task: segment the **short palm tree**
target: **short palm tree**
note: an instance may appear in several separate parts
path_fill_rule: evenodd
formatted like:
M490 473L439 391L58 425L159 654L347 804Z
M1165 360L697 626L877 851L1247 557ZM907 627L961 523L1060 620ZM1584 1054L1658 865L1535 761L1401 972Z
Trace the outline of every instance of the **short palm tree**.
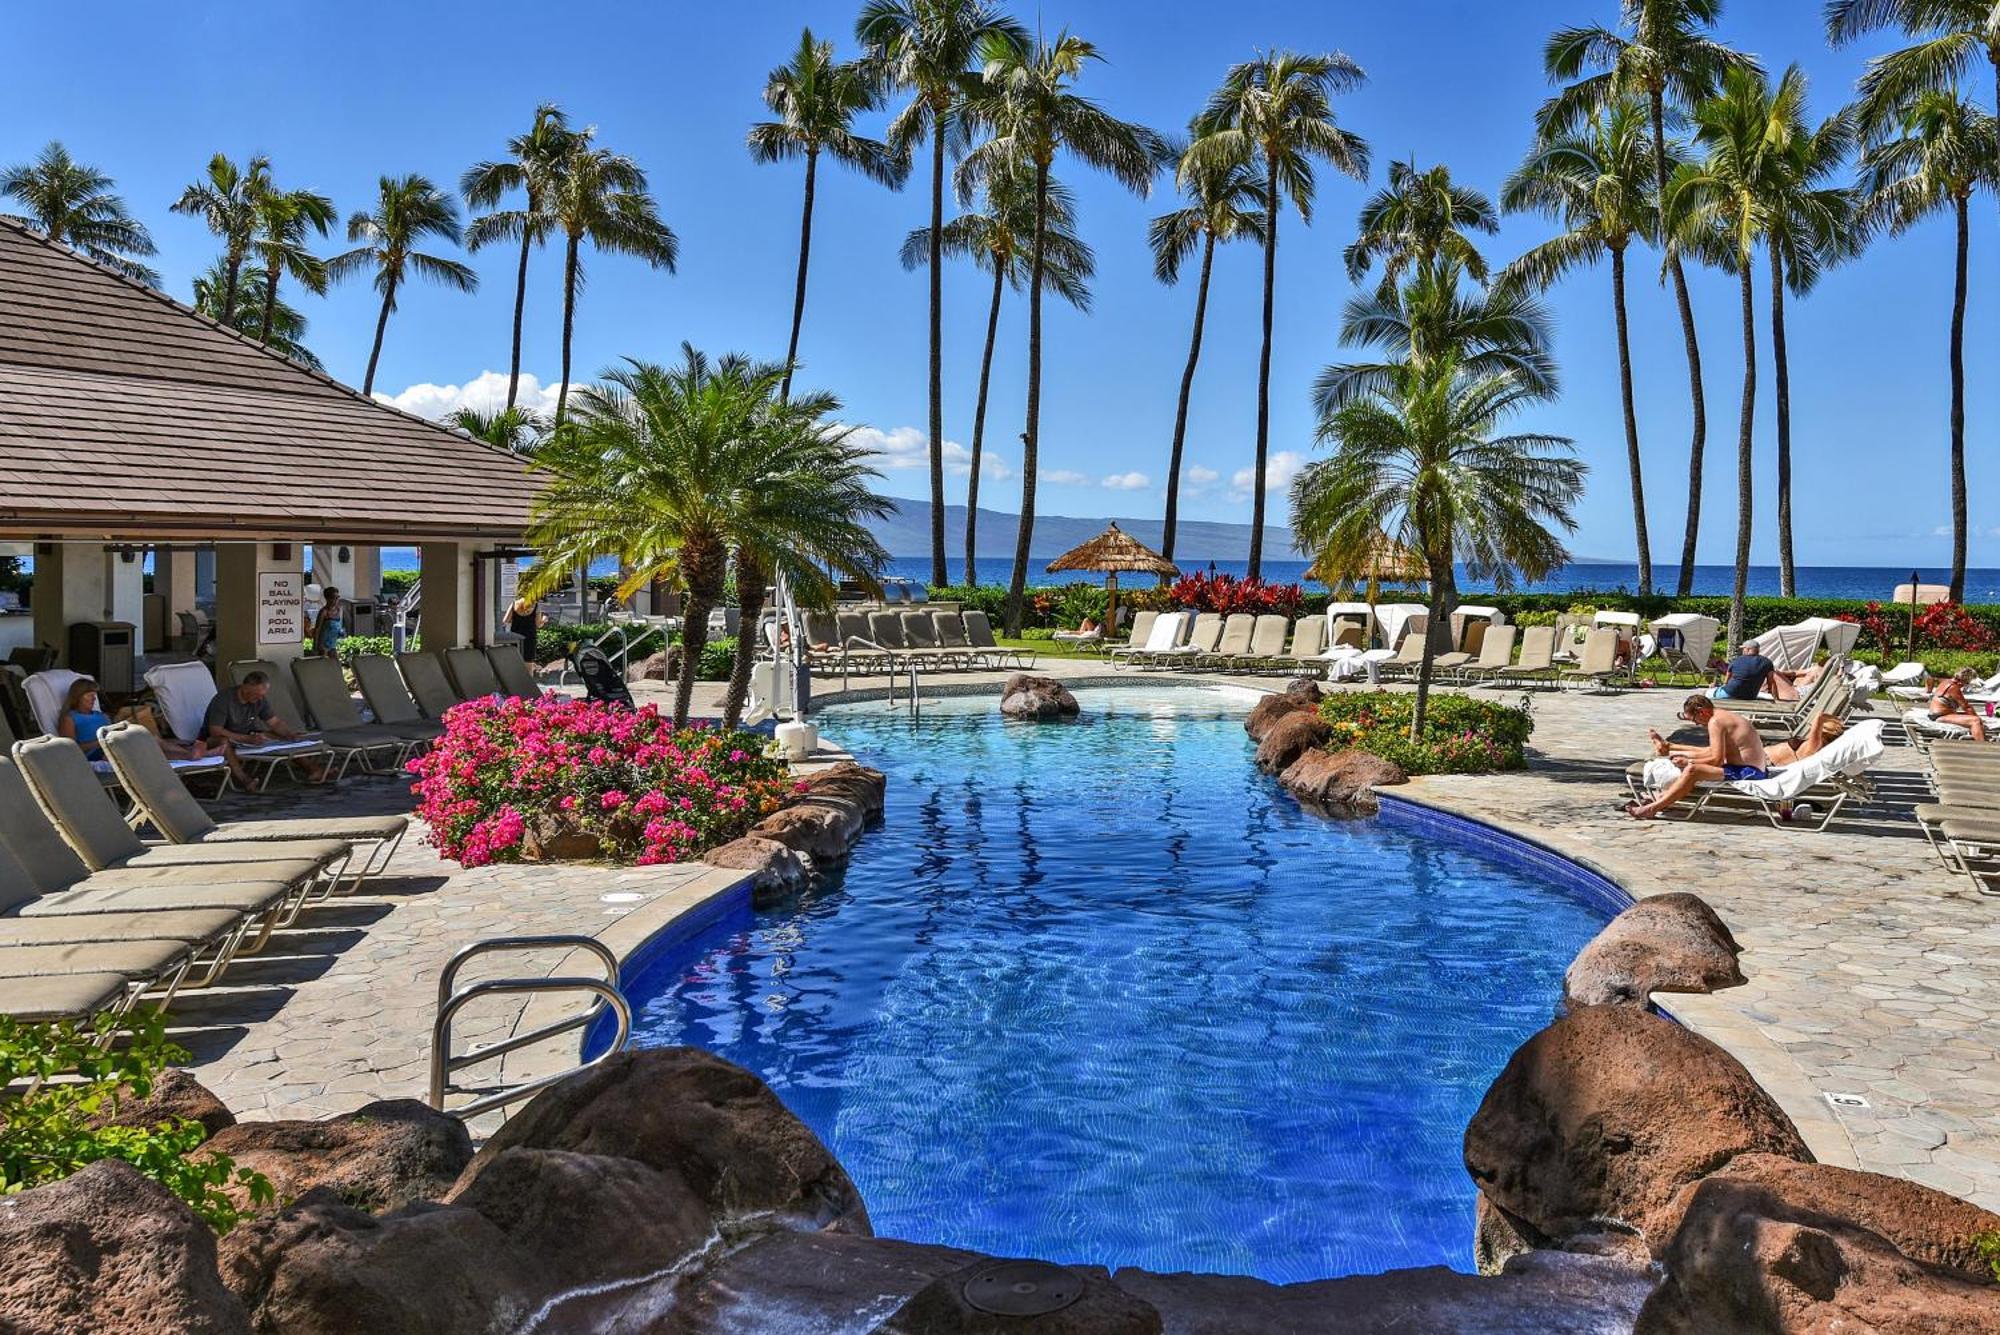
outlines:
M964 179L974 184L996 174L1027 169L1033 171L1035 208L1029 255L1029 326L1025 429L1022 436L1022 503L1004 618L1009 635L1019 635L1034 517L1041 410L1042 294L1047 272L1047 238L1051 168L1057 155L1065 152L1144 196L1168 152L1165 142L1148 128L1117 119L1073 89L1087 66L1101 57L1092 43L1067 32L1025 48L1002 33L990 35L982 47L984 84L966 109L971 121L992 136L965 159Z
M1609 259L1629 478L1633 508L1639 594L1651 596L1653 582L1626 300L1626 255L1633 242L1657 238L1658 215L1653 189L1653 161L1647 109L1641 100L1627 97L1595 110L1577 127L1544 135L1502 188L1501 203L1508 212L1534 211L1559 221L1565 231L1528 251L1503 271L1501 282L1543 292L1573 270ZM1670 149L1670 160L1678 167L1678 151Z
M1152 219L1148 236L1157 280L1170 285L1177 282L1183 265L1199 244L1201 256L1189 350L1179 387L1167 478L1161 554L1171 561L1176 543L1179 489L1191 392L1201 353L1216 245L1238 240L1265 241L1262 176L1247 162L1218 161L1175 172L1189 204Z
M1442 258L1452 260L1473 280L1484 283L1489 277L1487 264L1467 230L1493 236L1499 230L1498 212L1486 194L1455 182L1445 164L1419 171L1413 159L1390 164L1388 185L1365 202L1360 212L1357 237L1343 253L1349 279L1359 284L1378 260L1382 265L1382 288L1392 292L1407 272Z
M225 261L220 258L193 280L194 309L246 338L257 339L270 349L303 366L316 370L323 370L321 360L302 343L308 326L306 316L280 298L276 301L271 312L268 337L260 337L264 314L255 307L239 301L225 319L225 299L230 280ZM238 281L256 289L264 283L264 276L261 267L251 265L238 272Z
M207 312L227 327L234 328L243 265L257 226L256 198L268 187L270 165L267 156L255 156L243 167L222 153L213 155L203 176L186 187L170 209L174 212L202 218L211 232L223 242L220 281L213 309Z
M511 404L490 412L462 406L446 416L447 424L491 445L517 453L532 453L542 442L549 430L549 422L540 415L518 405Z
M158 288L159 274L133 257L152 256L157 250L145 226L129 215L111 177L72 158L59 141L51 141L33 161L0 169L0 195L14 201L26 211L20 214L0 214L1 219L24 223L134 281Z
M560 106L545 102L537 107L530 129L508 140L506 158L477 163L462 175L459 189L469 209L485 211L467 221L464 242L469 253L502 241L519 242L506 407L512 409L518 396L528 267L531 251L545 242L554 225L549 205L562 164L576 139ZM517 190L523 195L522 207L502 209L500 203Z
M1964 330L1967 304L1971 198L1980 188L2000 193L2000 135L1994 118L1956 92L1923 92L1914 97L1899 121L1900 133L1869 148L1861 159L1861 187L1867 221L1896 235L1948 209L1956 222L1954 296L1949 339L1951 387L1950 458L1954 536L1950 597L1955 603L1963 600L1968 520L1965 475L1965 397Z
M581 247L587 241L601 252L630 255L671 274L678 258L678 237L659 215L657 204L648 192L646 174L632 159L592 145L589 129L576 135L555 176L549 204L554 229L564 240L563 305L561 348L561 378L554 418L559 425L565 415L570 377L576 296L582 282Z
M374 286L382 297L362 393L371 394L389 316L396 308L397 294L407 277L420 277L462 292L476 291L477 275L464 263L416 249L432 237L458 245L460 232L457 209L451 197L424 176L413 174L402 177L380 177L378 199L373 211L357 211L348 219L347 240L364 243L327 262L328 274L337 280L372 271Z
M1671 178L1663 203L1663 225L1672 248L1706 257L1736 275L1739 287L1744 361L1739 422L1737 535L1734 576L1728 628L1729 645L1741 644L1753 528L1755 403L1757 390L1757 354L1753 271L1758 243L1770 234L1774 198L1782 187L1787 127L1800 123L1805 86L1803 77L1794 65L1774 87L1760 73L1736 68L1725 74L1722 92L1695 105L1690 112L1695 141L1704 157L1682 165Z
M988 0L866 0L856 23L856 38L891 86L911 93L911 101L891 122L888 141L904 154L927 139L931 150L930 235L943 243L946 150L965 142L962 108L985 58L981 49L990 39L1024 47L1028 38L1021 25ZM932 584L948 583L945 546L942 381L942 252L934 249L929 258L929 320L928 417L932 520Z
M258 334L260 341L270 341L280 278L288 275L315 295L325 295L329 278L327 263L312 253L307 244L308 231L324 237L337 218L334 206L329 197L306 190L276 190L265 175L252 198L256 227L252 244L265 274Z
M1581 493L1586 470L1567 438L1537 432L1499 434L1500 424L1547 396L1511 373L1474 374L1449 356L1427 362L1405 362L1385 382L1322 419L1319 437L1337 448L1333 457L1309 464L1292 483L1291 524L1302 548L1316 554L1326 568L1361 569L1382 534L1420 554L1429 571L1429 627L1440 626L1447 615L1457 562L1504 591L1518 576L1538 580L1564 564L1568 553L1550 526L1573 532L1572 509ZM1436 640L1427 632L1419 670L1411 736L1423 734Z
M828 595L827 568L872 583L885 556L864 521L888 512L891 503L865 488L872 472L845 429L830 424L838 402L817 393L788 404L777 398L784 368L732 356L715 362L686 346L676 367L634 362L579 391L576 412L556 428L532 462L550 481L533 506L529 538L543 554L526 584L531 595L555 588L602 552L615 552L626 575L622 596L660 579L673 579L687 590L673 721L685 726L711 611L722 602L732 554L737 558L739 591L755 586L758 601L767 572L784 572L809 600ZM754 641L754 616L745 626L739 649Z
M806 293L818 164L821 155L898 190L909 173L909 158L881 142L855 133L853 118L880 105L883 90L879 70L868 64L835 60L832 43L817 41L807 27L789 62L771 71L763 93L765 104L778 119L752 125L747 142L753 159L763 164L804 158L805 175L795 292L782 395L788 395L797 357Z
M994 278L986 323L970 449L965 537L966 585L977 585L977 516L990 379L1003 293L1009 285L1019 292L1027 283L1034 229L1034 183L1032 174L1017 167L993 176L982 184L985 212L962 212L946 225L940 254L968 257ZM1094 253L1074 232L1074 199L1067 187L1052 179L1049 185L1046 225L1044 229L1044 281L1048 287L1079 310L1090 309L1089 280L1094 273ZM906 237L899 257L907 270L926 265L932 248L929 228L917 228Z
M1906 111L1921 93L1955 93L1982 53L1988 61L1993 73L1996 114L2000 112L2000 4L1994 0L1828 0L1826 15L1829 40L1839 47L1869 32L1893 28L1917 40L1913 45L1872 59L1861 81L1857 110L1859 132L1874 140L1892 134Z
M1339 127L1333 108L1334 96L1357 88L1366 80L1364 71L1343 53L1311 54L1274 50L1232 67L1194 124L1195 139L1181 159L1178 175L1185 182L1193 172L1222 164L1253 163L1262 167L1265 217L1263 303L1248 574L1260 576L1265 517L1269 435L1269 408L1279 215L1287 197L1305 224L1310 222L1315 193L1315 161L1323 161L1356 180L1366 180L1371 153L1364 139Z
M1669 112L1682 112L1718 91L1725 71L1735 68L1756 69L1755 61L1706 35L1720 19L1723 0L1620 0L1623 32L1596 25L1560 29L1549 38L1544 56L1546 74L1554 82L1570 81L1538 113L1538 127L1545 133L1572 128L1593 108L1633 95L1646 100L1651 118L1656 200L1665 196L1670 172L1666 123ZM1692 420L1689 459L1689 495L1677 587L1678 596L1687 597L1692 587L1701 508L1703 458L1706 440L1706 407L1699 342L1680 253L1669 246L1666 265L1679 313L1688 367Z

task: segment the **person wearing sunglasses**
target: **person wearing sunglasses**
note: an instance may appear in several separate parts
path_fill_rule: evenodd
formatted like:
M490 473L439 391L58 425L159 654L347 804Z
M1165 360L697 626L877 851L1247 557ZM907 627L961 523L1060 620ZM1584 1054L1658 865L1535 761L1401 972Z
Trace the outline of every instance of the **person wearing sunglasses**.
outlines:
M1672 760L1681 773L1650 802L1627 802L1623 810L1636 819L1651 819L1689 794L1699 783L1767 779L1772 761L1753 723L1739 712L1718 710L1712 699L1703 693L1687 696L1678 717L1707 731L1707 744L1699 746L1669 743L1654 729L1648 729L1654 755Z

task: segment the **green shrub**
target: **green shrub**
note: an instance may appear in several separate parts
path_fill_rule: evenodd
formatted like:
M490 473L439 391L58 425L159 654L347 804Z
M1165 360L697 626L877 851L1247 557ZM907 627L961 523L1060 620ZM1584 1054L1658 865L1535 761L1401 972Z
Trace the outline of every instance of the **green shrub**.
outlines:
M726 681L730 677L738 640L733 636L708 639L704 644L697 667L697 681Z
M1023 627L1021 639L1026 640L1052 642L1055 634L1055 627Z
M1973 667L1984 677L1995 670L1997 656L1992 652L1975 652L1926 649L1920 648L1915 656L1916 660L1921 661L1930 675L1936 677L1948 676L1965 667ZM1854 656L1855 660L1887 668L1907 660L1907 656L1902 652L1883 653L1871 650L1857 650Z
M1453 694L1434 694L1429 697L1423 736L1414 742L1410 737L1415 698L1413 693L1353 692L1332 693L1321 702L1320 713L1333 729L1329 750L1360 749L1394 762L1411 774L1472 774L1524 768L1524 747L1533 730L1532 714L1525 697L1519 707Z
M1988 1231L1974 1236L1973 1243L1976 1253L1987 1265L1996 1283L2000 1283L2000 1231Z
M382 572L380 583L380 592L383 596L401 599L407 596L409 589L416 584L420 576L420 572L415 570L394 570Z
M357 656L362 654L388 655L394 652L392 637L383 635L357 636L345 636L338 644L338 660L345 666L351 666ZM412 633L406 639L406 652L417 652L420 647L420 637Z
M219 1153L190 1156L208 1136L204 1127L188 1119L176 1119L145 1127L93 1126L95 1120L116 1111L123 1089L142 1099L149 1093L154 1077L173 1062L186 1060L189 1054L166 1040L160 1016L151 1010L133 1013L122 1022L130 1040L106 1053L74 1024L23 1024L0 1015L0 1087L39 1082L6 1103L0 1122L0 1195L62 1180L94 1162L116 1158L159 1183L219 1232L227 1232L241 1216L225 1189L233 1185L246 1189L253 1204L269 1204L274 1195L270 1181ZM98 1020L99 1029L113 1022L105 1015Z

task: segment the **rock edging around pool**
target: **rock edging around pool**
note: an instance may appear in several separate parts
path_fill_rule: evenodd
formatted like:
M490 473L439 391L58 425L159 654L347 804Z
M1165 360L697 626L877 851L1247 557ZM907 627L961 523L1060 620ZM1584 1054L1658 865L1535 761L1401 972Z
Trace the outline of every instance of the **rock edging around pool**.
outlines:
M886 777L881 771L850 761L843 761L802 778L803 789L777 811L767 815L740 838L707 851L700 860L711 866L750 873L753 903L762 906L805 888L815 879L845 863L854 844L883 811Z
M1328 751L1325 746L1333 731L1317 711L1323 693L1315 682L1301 677L1257 702L1245 718L1244 728L1257 747L1253 763L1277 777L1280 784L1303 804L1330 816L1368 815L1376 809L1373 788L1407 784L1409 776L1394 762L1361 750Z

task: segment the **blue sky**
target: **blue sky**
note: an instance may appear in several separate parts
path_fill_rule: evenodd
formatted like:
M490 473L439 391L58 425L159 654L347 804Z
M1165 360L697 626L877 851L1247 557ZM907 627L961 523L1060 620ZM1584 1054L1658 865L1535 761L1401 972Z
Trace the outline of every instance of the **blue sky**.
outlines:
M212 152L271 154L279 181L323 190L347 213L368 203L378 174L420 171L445 184L523 127L537 101L552 98L645 166L683 249L674 277L623 260L590 258L575 343L579 378L626 356L670 359L680 343L780 357L790 315L801 171L751 163L742 146L766 74L795 44L802 23L850 48L853 4L583 5L364 3L159 6L121 0L82 19L58 6L15 7L8 20L12 45L10 115L0 119L0 162L20 161L53 137L110 174L159 242L167 289L180 298L215 251L201 224L166 207ZM1544 85L1539 47L1555 25L1615 18L1613 0L1406 0L1391 4L1241 0L1224 8L1116 0L1053 0L1039 20L1090 37L1107 57L1083 87L1118 115L1178 130L1231 62L1263 46L1345 50L1370 73L1368 87L1340 102L1342 122L1374 145L1377 167L1412 153L1492 192L1524 152ZM1951 227L1946 220L1878 246L1790 310L1799 559L1820 564L1934 564L1947 556L1945 333L1950 301ZM1069 514L1157 514L1194 291L1152 279L1145 221L1172 204L1170 180L1145 200L1071 166L1084 234L1099 253L1094 314L1047 306L1041 510ZM897 244L926 214L924 175L896 194L836 169L822 173L801 376L842 396L847 418L883 433L888 492L924 496L925 280L896 263ZM1338 260L1367 187L1327 174L1310 229L1288 215L1281 234L1271 450L1278 475L1314 450L1307 387L1336 350L1338 312L1351 290ZM1633 551L1606 271L1579 274L1551 295L1566 391L1534 424L1573 436L1593 470L1573 550L1621 559ZM1235 475L1251 463L1258 330L1259 256L1242 246L1220 256L1189 434L1191 516L1245 521L1251 506ZM512 263L489 251L476 297L418 287L392 319L376 388L434 412L507 363ZM1670 296L1648 255L1633 265L1632 323L1655 559L1676 557L1683 523L1688 432L1685 367ZM2000 217L1988 199L1975 206L1968 405L1975 564L2000 565L2000 526L1978 499L1998 484ZM1707 368L1710 430L1701 559L1732 557L1740 337L1733 279L1704 273L1693 280ZM1720 35L1776 68L1796 59L1812 78L1815 115L1844 99L1870 48L1829 51L1810 0L1737 0ZM1026 310L1012 303L1004 314L987 439L1000 464L981 487L984 504L1017 508ZM987 284L964 265L946 280L946 428L951 441L968 442ZM372 291L354 282L325 300L302 297L312 345L335 376L359 383L377 311ZM524 368L546 384L558 376L558 256L545 251L531 273ZM1759 400L1757 561L1774 561L1769 367ZM1511 218L1488 252L1500 262L1549 234L1541 219Z

